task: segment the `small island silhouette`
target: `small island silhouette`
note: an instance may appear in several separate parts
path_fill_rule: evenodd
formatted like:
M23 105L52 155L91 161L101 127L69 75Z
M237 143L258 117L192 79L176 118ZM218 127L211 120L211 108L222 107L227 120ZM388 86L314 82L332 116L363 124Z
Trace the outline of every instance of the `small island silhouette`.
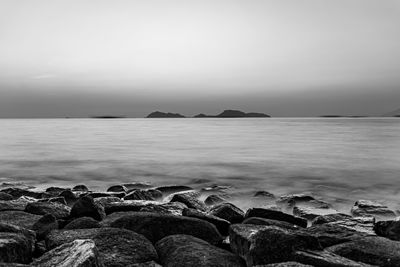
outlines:
M146 116L146 118L184 118L186 117L178 113L168 113L157 111L155 111Z
M242 111L238 110L224 110L224 111L217 115L207 115L202 113L194 116L194 118L240 118L255 117L259 117L268 118L272 116L262 113L258 113L254 112L246 113ZM168 113L157 111L155 111L146 116L146 118L184 118L186 117L178 113Z

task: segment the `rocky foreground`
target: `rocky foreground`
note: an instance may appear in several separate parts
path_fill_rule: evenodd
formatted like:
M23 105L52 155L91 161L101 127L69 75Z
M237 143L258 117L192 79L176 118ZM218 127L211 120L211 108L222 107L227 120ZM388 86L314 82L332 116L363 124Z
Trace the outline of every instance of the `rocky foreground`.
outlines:
M83 185L77 185L71 189L51 187L42 192L11 186L0 191L0 266L66 266L70 267L131 266L284 266L400 266L400 221L395 221L396 213L385 206L371 201L358 200L348 214L339 213L328 203L303 194L281 196L277 198L269 192L260 191L253 196L275 201L277 205L269 208L254 208L244 211L229 202L229 196L219 194L217 190L211 194L184 186L171 186L155 187L141 183L111 186L106 192L93 192Z

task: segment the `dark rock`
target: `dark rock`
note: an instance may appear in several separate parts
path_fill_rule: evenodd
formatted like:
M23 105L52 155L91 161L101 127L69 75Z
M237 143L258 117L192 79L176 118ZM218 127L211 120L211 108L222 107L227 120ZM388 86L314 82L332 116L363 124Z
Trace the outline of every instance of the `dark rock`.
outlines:
M237 110L224 110L223 112L215 116L215 117L220 118L232 118L251 117L270 117L269 115L262 113L257 113L253 112L247 113Z
M137 182L133 183L129 183L123 184L128 190L128 191L136 189L147 189L152 187L152 185L146 182Z
M158 111L155 111L146 116L146 118L184 118L186 117L178 113L166 113Z
M3 192L13 196L13 198L18 198L24 196L33 197L31 198L39 199L45 197L51 197L51 195L44 192L40 192L32 191L24 189L16 188L7 188L0 191L1 192Z
M232 250L246 260L247 266L259 265L287 261L295 260L294 252L301 249L322 250L317 238L302 231L295 231L274 226L265 226L245 224L237 224L230 227L230 242Z
M0 262L21 263L30 263L32 256L32 245L30 240L24 235L20 233L0 232Z
M45 192L48 193L53 196L57 196L62 192L66 190L71 190L68 188L54 187L50 187L46 189Z
M223 236L227 236L229 232L229 230L230 222L221 218L211 215L209 215L203 212L194 209L186 208L182 211L182 215L188 217L197 218L212 223Z
M0 200L3 201L7 201L12 200L14 199L12 195L9 194L4 192L0 192Z
M4 263L0 262L0 267L29 267L30 265L15 263Z
M202 239L213 244L219 243L222 239L220 234L214 225L208 222L194 218L164 214L138 212L134 215L129 215L122 217L111 223L111 227L124 228L142 234L154 243L166 236L178 234L188 234Z
M40 240L44 239L49 232L53 230L57 230L58 228L58 224L57 220L54 216L50 214L46 214L41 218L32 226L32 231L33 229L36 233L38 240Z
M162 195L167 195L183 191L193 190L194 189L188 186L176 185L172 185L170 186L163 186L155 188L155 189L160 191L164 194Z
M349 219L353 217L351 216L346 214L340 213L333 213L335 214L321 215L313 219L312 224L315 225L327 223L344 220L345 219Z
M0 222L3 223L10 224L32 230L33 225L39 220L42 216L24 212L22 211L3 211L1 212L0 213Z
M47 248L44 240L43 240L36 242L34 250L33 255L34 258L38 258L40 257L47 252Z
M156 247L160 260L164 267L182 267L191 266L206 267L210 266L219 267L224 267L228 266L235 267L246 266L240 257L229 252L214 246L203 240L187 235L172 235L164 238L157 242Z
M264 225L265 226L276 226L281 228L295 230L300 228L296 225L283 221L281 221L269 219L255 217L251 217L246 219L243 221L243 224Z
M33 251L35 247L36 237L36 233L33 231L25 228L10 224L4 223L2 220L0 223L0 232L11 233L15 233L24 235L30 243L31 251Z
M25 209L25 213L26 212L39 215L51 214L58 219L60 219L65 218L69 216L71 210L72 209L67 206L56 202L35 202L31 203L28 203Z
M218 185L210 185L212 186L205 187L201 189L201 192L216 192L223 193L230 188L230 186ZM201 183L201 180L200 181Z
M95 203L100 205L105 206L110 203L118 202L122 202L122 200L120 198L116 197L109 196L107 197L102 197L94 198L94 201Z
M207 209L205 204L201 201L197 199L199 197L199 193L194 191L188 191L190 192L178 193L174 194L170 202L179 202L184 204L189 208L190 208L202 211L206 211Z
M327 248L328 251L339 255L343 257L348 258L352 260L374 265L385 267L391 267L400 266L400 242L394 241L381 237L366 237L363 238L337 245Z
M46 198L38 200L38 202L54 202L59 203L65 205L67 205L67 203L64 197L59 197L61 196L57 197Z
M145 206L140 209L141 212L152 212L165 214L178 215L182 215L183 210L188 207L184 204L179 202L169 202L171 203L155 204L150 204Z
M94 242L91 240L86 239L80 240L75 240L69 243L64 244L47 252L39 258L35 260L31 265L33 267L55 267L53 266L62 267L105 267L99 258L99 254Z
M391 210L386 206L372 201L366 200L358 200L354 205L351 210L352 215L355 216L372 216L376 218L377 220L392 219L396 217L396 216L395 212Z
M104 204L104 208L106 215L116 212L139 211L143 208L150 205L158 205L159 203L154 201L134 200L126 200L128 201L118 202L106 203Z
M337 213L337 211L331 208L323 208L303 207L299 207L295 206L293 209L293 213L296 217L297 216L304 218L308 220L312 220L319 216L323 216Z
M126 267L164 267L160 265L154 261L149 261L148 262L140 263L130 264Z
M152 189L145 190L141 189L136 189L128 193L124 198L124 200L156 200L162 198L162 192L158 190Z
M94 198L94 199L104 197L117 197L121 199L122 198L126 196L126 193L124 192L90 192L92 193L88 193L87 196Z
M342 226L346 228L371 235L375 235L375 233L373 229L375 221L374 217L351 217L353 218L349 218L332 222L328 224Z
M289 195L284 195L280 197L277 201L277 203L281 204L294 205L297 203L309 202L310 201L315 200L315 198L309 195L305 194L287 194Z
M94 202L93 198L86 196L84 196L79 199L73 206L70 213L71 217L76 217L74 218L83 217L91 217L94 219L99 221L105 218L106 214L105 213L105 209L103 205L97 204Z
M225 202L225 199L220 196L212 194L213 195L210 195L205 199L204 203L209 206L212 206L220 203Z
M101 226L101 224L97 221L90 217L81 217L72 221L66 225L63 229L67 230L78 229L83 229L100 228Z
M374 226L374 230L377 235L385 237L396 241L400 241L400 221L396 221L392 220L390 221L382 221L376 222Z
M21 211L25 210L25 208L28 202L26 201L17 200L5 201L1 201L0 199L0 211L8 211L14 210L14 211L18 210Z
M269 192L265 191L257 191L254 195L254 197L265 198L271 199L275 198L275 195Z
M77 192L73 192L70 190L64 190L66 191L62 191L59 195L60 197L64 197L64 198L67 203L67 205L72 206L79 198L80 193L79 195Z
M128 190L125 186L121 185L116 185L109 187L107 190L107 192L127 192Z
M105 219L103 221L99 222L102 228L103 227L107 227L109 228L112 223L121 218L129 215L133 215L133 216L137 214L137 211L127 211L125 212L117 212L107 215Z
M283 221L303 227L307 227L307 222L308 221L303 218L298 217L275 210L270 209L256 208L250 208L246 213L245 218L256 217L264 218L269 219L281 221Z
M230 203L222 203L217 205L216 205L211 208L209 214L226 220L230 222L231 223L239 223L243 221L244 219L244 213L241 209Z
M46 238L46 244L48 248L53 248L65 243L80 239L92 239L95 243L98 250L101 261L107 266L123 267L133 263L145 262L153 260L158 261L157 253L151 243L143 236L134 232L125 229L107 228L97 228L95 229L87 229L65 230L52 231Z
M275 263L264 265L257 265L253 267L314 267L311 265L306 265L296 262L290 261L292 262L287 262Z
M88 192L89 190L87 186L85 185L77 185L73 187L72 190L73 191L79 191Z
M349 267L372 267L371 265L363 264L365 263L356 262L327 251L299 251L295 253L295 257L298 261L306 264L310 264L312 266L320 266Z

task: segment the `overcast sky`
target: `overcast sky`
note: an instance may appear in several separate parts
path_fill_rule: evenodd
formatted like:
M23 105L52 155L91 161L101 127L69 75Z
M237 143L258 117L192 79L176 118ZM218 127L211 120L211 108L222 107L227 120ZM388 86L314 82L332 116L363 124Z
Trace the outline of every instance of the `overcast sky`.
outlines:
M227 108L263 112L276 116L310 116L326 114L374 115L384 113L400 107L400 1L396 0L143 0L0 0L0 117L52 117L102 115L124 115L141 117L154 110L159 110L193 115L199 112L213 114Z

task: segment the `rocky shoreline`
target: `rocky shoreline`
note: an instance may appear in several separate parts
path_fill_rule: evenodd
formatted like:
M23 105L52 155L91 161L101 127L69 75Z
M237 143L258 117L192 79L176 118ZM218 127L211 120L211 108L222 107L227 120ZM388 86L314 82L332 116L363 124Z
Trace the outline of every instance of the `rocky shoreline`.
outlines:
M83 184L69 188L50 187L40 192L12 184L0 191L0 266L63 266L67 267L146 266L328 266L400 266L400 221L396 220L396 212L381 204L366 200L357 200L353 207L349 207L349 214L338 213L329 203L306 194L296 194L277 197L267 191L258 191L254 196L272 200L276 205L263 208L255 207L244 211L229 202L229 197L215 192L206 193L187 186L176 185L157 187L142 182L112 186L103 192L93 192Z

